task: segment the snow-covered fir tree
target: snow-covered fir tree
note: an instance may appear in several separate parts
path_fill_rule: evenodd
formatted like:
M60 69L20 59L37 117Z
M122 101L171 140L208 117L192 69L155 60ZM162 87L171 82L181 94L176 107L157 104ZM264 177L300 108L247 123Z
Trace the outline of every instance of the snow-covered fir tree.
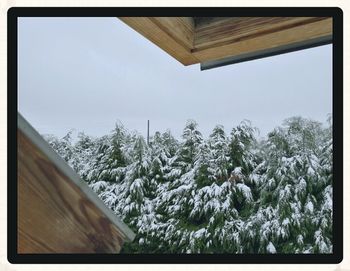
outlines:
M332 253L332 215L333 149L331 116L326 127L320 123L299 117L286 119L283 124L271 131L264 140L257 140L257 131L247 119L232 129L230 134L226 135L224 127L219 124L214 128L208 139L204 139L195 121L191 120L186 123L181 140L176 140L169 130L163 133L157 132L152 136L148 146L142 136L126 130L120 122L110 134L99 138L92 138L82 133L78 135L76 142L72 143L71 132L61 139L51 136L45 136L48 142L89 185L105 203L117 215L137 234L134 241L125 245L122 252L127 253Z

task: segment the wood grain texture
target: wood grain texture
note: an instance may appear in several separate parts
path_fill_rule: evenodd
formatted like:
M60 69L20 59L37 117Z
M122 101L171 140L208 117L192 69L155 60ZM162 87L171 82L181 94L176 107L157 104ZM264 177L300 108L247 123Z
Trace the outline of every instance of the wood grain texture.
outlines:
M233 42L224 43L219 46L211 47L204 49L193 49L192 52L199 61L202 62L240 55L243 54L260 51L285 45L292 44L304 41L332 35L332 30L333 26L331 17L318 21L304 24L275 32L264 34Z
M170 36L176 41L189 51L193 48L194 38L194 22L192 17L149 17L155 24Z
M273 48L290 44L293 44L323 37L328 37L332 35L332 18L322 17L120 17L120 19L134 29L168 53L184 65L188 65L210 61Z
M215 23L222 20L235 18L237 17L192 17L194 22L195 27L197 28L205 26L211 24Z
M125 237L120 231L84 194L81 190L56 168L54 164L18 129L18 248L18 253L118 253L122 247Z
M199 62L191 53L191 49L187 46L192 43L193 36L190 29L190 24L188 20L177 17L177 19L171 19L164 17L164 20L160 17L117 17L122 21L141 34L183 64L188 65L194 64Z
M229 43L232 43L253 38L275 32L306 24L326 19L322 17L235 17L233 18L227 18L207 24L196 27L195 36L195 41L193 49L205 49L211 47L215 47Z

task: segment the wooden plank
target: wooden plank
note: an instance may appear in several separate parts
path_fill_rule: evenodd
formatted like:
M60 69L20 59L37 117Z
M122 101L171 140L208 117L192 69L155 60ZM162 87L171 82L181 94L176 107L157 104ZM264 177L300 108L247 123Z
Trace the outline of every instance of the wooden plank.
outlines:
M189 51L193 48L194 36L194 22L192 17L150 17L151 20L176 41Z
M217 23L217 22L222 20L235 18L237 17L193 17L193 20L196 28L202 27L210 24Z
M18 144L18 253L118 253L124 242L134 239L134 234L105 206L85 183L77 177L71 169L64 162L34 130L19 117Z
M317 21L324 19L324 17L235 17L233 18L228 18L196 27L194 49L205 49L211 47L216 47L224 44L236 42L279 31Z
M164 17L117 17L121 20L135 30L172 56L184 65L189 65L200 62L191 54L191 47L189 47L193 42L192 28L193 24L190 20L179 17L168 18Z
M270 33L255 36L233 42L229 41L222 43L218 46L201 49L193 49L192 52L195 56L201 62L239 55L281 46L296 43L327 36L332 35L332 18L315 21ZM196 40L194 44L198 44Z

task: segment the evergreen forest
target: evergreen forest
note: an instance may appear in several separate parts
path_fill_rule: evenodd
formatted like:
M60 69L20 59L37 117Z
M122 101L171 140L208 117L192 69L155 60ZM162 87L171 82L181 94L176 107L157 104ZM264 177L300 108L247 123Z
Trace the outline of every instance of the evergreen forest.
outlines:
M215 126L207 139L203 137L197 123L189 119L184 126L182 137L177 139L168 131L152 133L148 144L144 137L135 131L129 131L118 121L110 134L100 137L92 137L80 132L74 141L70 131L62 139L52 135L44 136L56 152L68 163L115 214L137 234L132 243L125 243L121 253L332 253L332 170L332 129L331 116L325 124L300 117L290 117L273 130L264 138L259 138L257 129L247 120L232 128L227 135L222 125Z

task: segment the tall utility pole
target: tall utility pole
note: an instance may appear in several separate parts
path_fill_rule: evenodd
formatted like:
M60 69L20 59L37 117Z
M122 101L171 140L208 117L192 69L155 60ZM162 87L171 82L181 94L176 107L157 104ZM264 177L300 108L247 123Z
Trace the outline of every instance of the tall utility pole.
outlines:
M148 119L147 124L147 145L149 145L149 126L150 122Z

